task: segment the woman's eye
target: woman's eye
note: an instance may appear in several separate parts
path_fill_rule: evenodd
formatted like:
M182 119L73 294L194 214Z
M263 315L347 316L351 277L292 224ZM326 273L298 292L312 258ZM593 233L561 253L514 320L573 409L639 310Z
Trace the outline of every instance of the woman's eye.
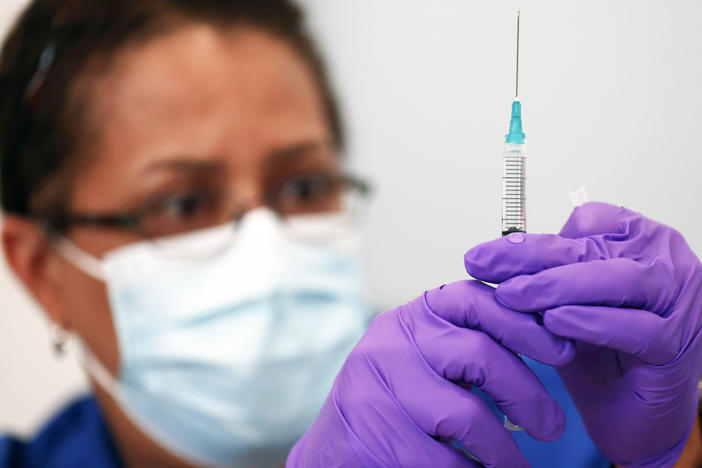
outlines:
M327 195L330 192L332 184L330 177L326 176L309 176L296 179L287 183L286 186L286 195L289 197L304 201L305 200L312 200L318 197Z
M314 175L301 177L288 181L282 188L279 195L279 208L282 214L286 214L291 215L308 213L323 212L335 209L340 197L341 185L336 178L330 175L322 174L316 174Z
M225 221L223 217L222 198L214 193L202 192L193 192L191 193L174 194L161 199L150 207L145 213L143 221L144 226L152 236L163 236L181 233L214 226Z
M163 213L174 218L189 218L201 211L207 206L207 198L201 194L185 194L183 195L174 195L164 200L161 208Z

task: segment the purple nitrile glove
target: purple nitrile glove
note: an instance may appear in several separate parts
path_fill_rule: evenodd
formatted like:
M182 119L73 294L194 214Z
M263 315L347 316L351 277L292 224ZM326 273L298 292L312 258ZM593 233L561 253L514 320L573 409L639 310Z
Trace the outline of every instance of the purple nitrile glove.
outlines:
M474 453L488 467L523 467L529 465L508 432L481 398L468 390L474 385L490 397L512 421L523 426L530 435L540 440L549 441L558 438L564 429L564 413L531 371L510 349L554 365L563 365L574 357L572 341L551 335L532 315L515 312L501 306L494 300L494 288L475 281L460 281L427 292L411 302L377 316L347 358L317 419L291 452L286 463L287 468L318 467L469 467L478 465L450 445L449 440L457 441Z
M575 402L591 437L602 453L615 463L632 467L672 466L682 453L692 427L698 402L697 384L702 368L702 265L678 232L632 211L602 203L589 203L575 210L559 235L516 234L480 245L470 250L465 257L466 268L473 277L498 285L496 299L509 308L526 312L543 312L544 326L555 334L576 340L576 359L558 369L564 383Z

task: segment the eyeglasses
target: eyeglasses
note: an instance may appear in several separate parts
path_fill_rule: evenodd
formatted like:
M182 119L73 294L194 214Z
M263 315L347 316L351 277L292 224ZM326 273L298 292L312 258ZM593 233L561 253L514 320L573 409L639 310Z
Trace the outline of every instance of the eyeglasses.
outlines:
M319 172L291 178L279 185L277 189L263 196L262 200L243 203L233 197L230 191L213 188L201 188L183 192L169 194L148 200L131 212L97 213L61 213L44 217L43 222L53 232L63 232L74 226L112 228L135 232L153 242L155 246L166 249L172 237L230 224L231 229L227 230L214 241L209 242L195 253L197 257L215 254L227 245L235 236L238 226L246 213L255 207L263 205L273 210L281 220L285 231L296 240L312 243L325 243L359 224L371 190L366 182L351 175L331 172Z

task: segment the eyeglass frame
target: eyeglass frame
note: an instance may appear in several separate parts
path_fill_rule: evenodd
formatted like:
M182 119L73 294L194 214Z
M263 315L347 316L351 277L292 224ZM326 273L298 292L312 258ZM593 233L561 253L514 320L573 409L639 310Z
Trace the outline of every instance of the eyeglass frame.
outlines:
M65 232L73 226L86 227L102 227L134 232L146 239L150 240L158 238L144 229L143 219L151 206L155 204L155 200L147 200L134 210L121 212L89 213L61 213L41 216L37 219L40 225L51 235L57 235ZM368 182L361 178L348 173L335 173L337 181L345 184L357 191L359 195L365 199L372 195L372 187ZM276 207L276 200L281 199L281 194L289 184L302 177L285 182L279 189L272 193L266 194L262 197L263 205L270 208L279 216L284 218ZM258 199L247 203L242 203L229 218L236 225L242 220L246 213L258 205Z

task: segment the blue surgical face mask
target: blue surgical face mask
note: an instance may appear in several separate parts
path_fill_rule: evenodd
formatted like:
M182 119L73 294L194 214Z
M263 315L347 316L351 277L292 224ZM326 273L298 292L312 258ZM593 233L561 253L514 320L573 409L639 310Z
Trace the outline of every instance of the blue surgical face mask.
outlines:
M66 240L58 248L75 266L106 281L119 348L121 368L116 379L88 352L85 367L121 406L125 413L151 438L177 456L200 465L227 466L282 466L290 448L314 420L347 354L360 337L368 319L352 235L329 245L307 245L293 242L283 235L273 212L258 208L246 216L229 248L214 258L197 261L174 260L161 254L150 242L132 244L108 253L102 260L93 259ZM220 237L226 226L168 239L168 249L188 248Z

